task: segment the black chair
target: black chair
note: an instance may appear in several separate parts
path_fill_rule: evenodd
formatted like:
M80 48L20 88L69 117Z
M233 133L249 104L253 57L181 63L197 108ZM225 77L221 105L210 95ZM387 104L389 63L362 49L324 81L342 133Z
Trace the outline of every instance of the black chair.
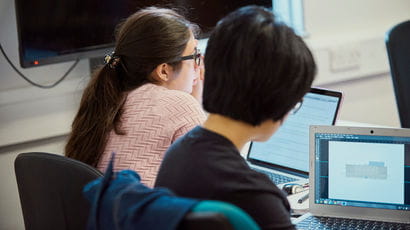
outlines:
M216 230L235 230L227 218L223 214L215 212L192 212L187 214L180 224L180 225L177 230L211 230L209 229Z
M38 152L19 154L15 160L15 172L23 215L26 230L49 229L64 229L71 230L85 229L89 213L89 204L83 196L82 191L85 184L101 176L101 172L90 166L81 162L60 155Z
M234 205L229 203L218 201L207 200L203 200L193 208L185 217L180 224L177 230L206 230L210 229L215 230L259 230L259 227L250 216L241 209Z
M401 126L405 128L410 128L410 19L409 21L403 22L397 25L392 28L386 33L386 37L385 41L390 65L392 79L399 115Z

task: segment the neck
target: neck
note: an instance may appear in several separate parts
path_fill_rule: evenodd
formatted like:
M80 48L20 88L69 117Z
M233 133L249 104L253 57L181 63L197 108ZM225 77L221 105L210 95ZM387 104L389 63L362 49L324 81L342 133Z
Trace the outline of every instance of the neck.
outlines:
M204 122L203 127L204 128L219 134L225 137L231 141L239 151L241 150L246 143L252 140L254 126L251 125L244 122L235 120L228 117L216 114L209 114L207 120Z

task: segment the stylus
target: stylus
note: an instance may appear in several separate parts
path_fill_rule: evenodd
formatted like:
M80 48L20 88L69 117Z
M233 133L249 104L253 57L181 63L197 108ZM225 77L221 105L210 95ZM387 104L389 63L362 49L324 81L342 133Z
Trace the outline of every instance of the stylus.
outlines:
M306 193L306 194L302 196L302 197L298 199L298 203L302 203L309 198L309 193Z

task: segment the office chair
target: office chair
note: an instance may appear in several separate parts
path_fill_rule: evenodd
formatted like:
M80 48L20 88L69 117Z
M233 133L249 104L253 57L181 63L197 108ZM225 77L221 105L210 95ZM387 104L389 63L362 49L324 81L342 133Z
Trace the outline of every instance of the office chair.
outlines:
M15 172L23 215L25 227L26 230L49 229L63 229L70 230L85 229L89 213L89 204L83 196L82 191L85 184L97 178L102 176L102 173L90 166L83 163L60 155L38 152L20 153L15 160Z
M225 202L208 200L200 201L196 206L194 206L190 213L188 213L182 221L178 229L179 230L210 230L208 229L217 230L256 230L260 229L254 220L246 213L241 209L234 205Z
M410 20L401 23L391 28L386 34L385 40L390 66L392 80L394 89L399 116L401 125L404 128L410 128Z
M206 230L210 229L217 230L235 230L229 222L229 220L223 215L219 213L214 212L210 212L196 213L192 212L192 213L187 214L183 220L181 222L178 228L178 230Z

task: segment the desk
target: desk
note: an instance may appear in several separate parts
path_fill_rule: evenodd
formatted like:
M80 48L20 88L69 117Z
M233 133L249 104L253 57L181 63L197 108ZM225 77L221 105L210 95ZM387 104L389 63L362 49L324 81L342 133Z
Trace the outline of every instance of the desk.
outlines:
M306 190L299 193L290 195L287 197L291 207L292 211L292 215L301 215L309 211L309 198L302 202L303 203L298 203L298 200L305 195L309 193L309 189Z
M337 120L335 125L338 126L345 126L362 127L373 127L378 128L376 127L383 128L393 128L388 126L382 125L372 124L368 123L358 122L342 120Z

